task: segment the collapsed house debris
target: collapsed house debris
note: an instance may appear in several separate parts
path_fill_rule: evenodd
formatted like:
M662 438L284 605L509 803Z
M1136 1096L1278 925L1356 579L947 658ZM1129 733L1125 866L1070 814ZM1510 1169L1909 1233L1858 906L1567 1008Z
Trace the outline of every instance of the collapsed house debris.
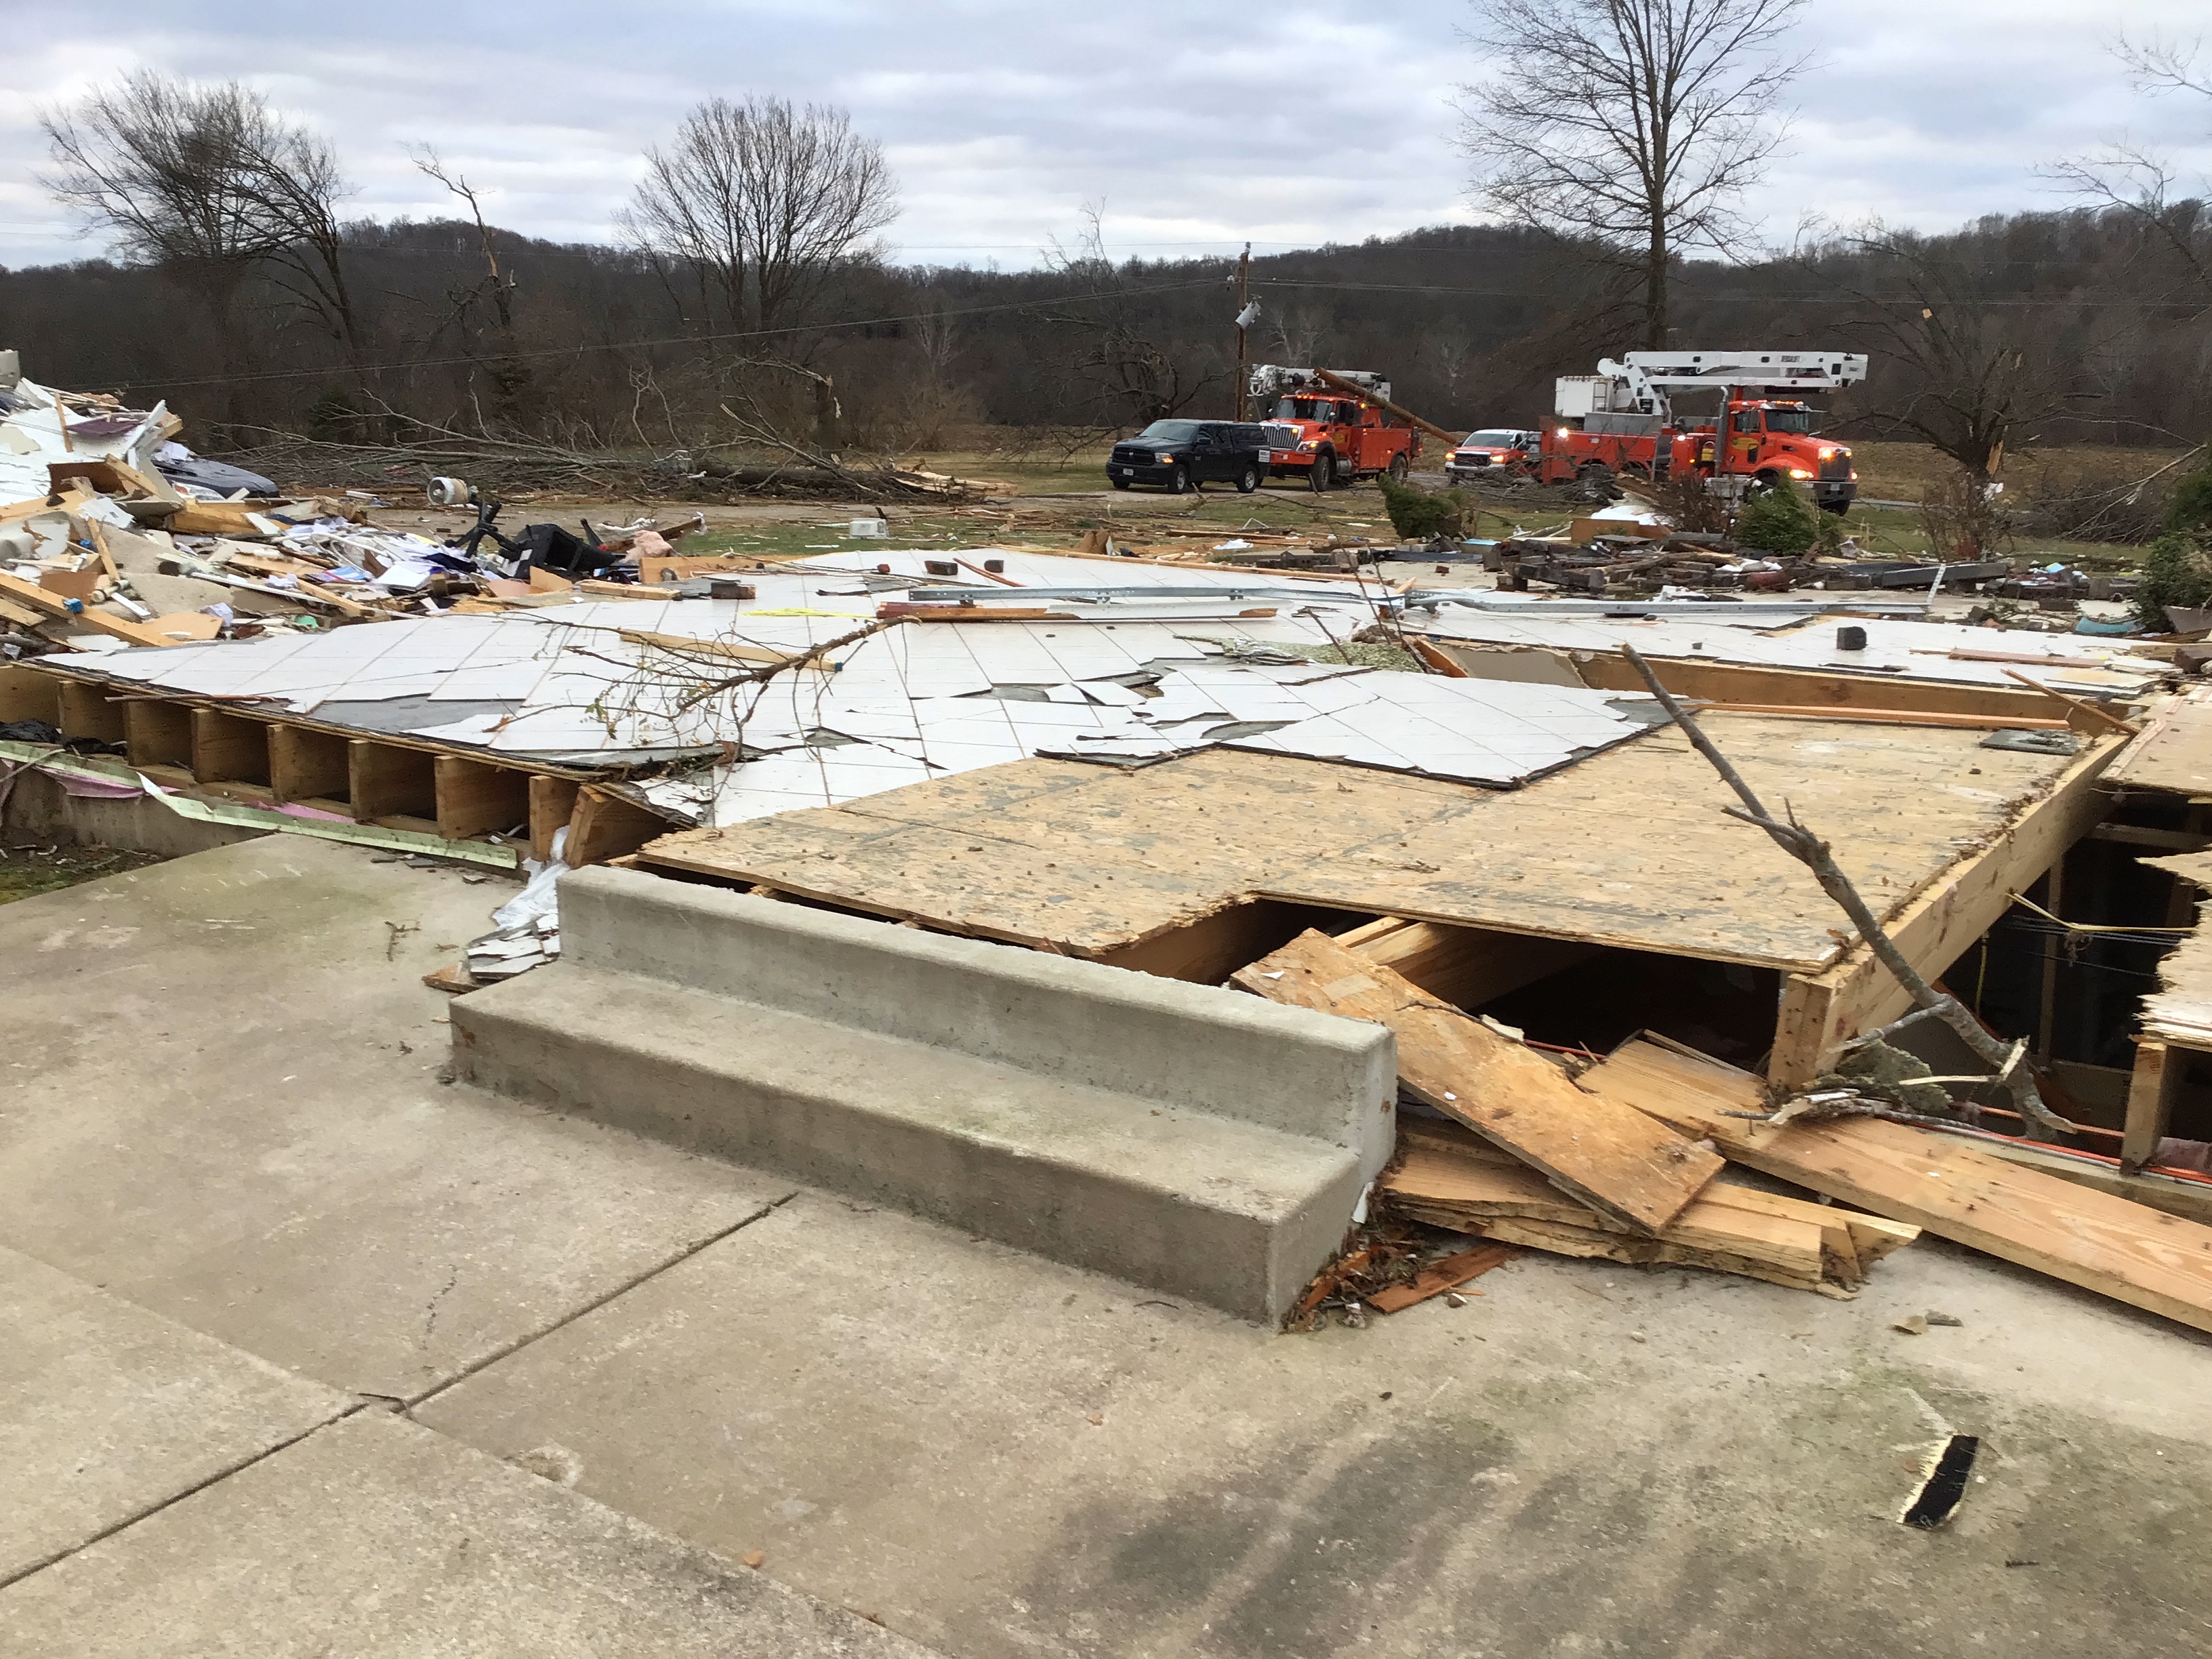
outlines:
M873 549L775 560L678 551L697 520L500 531L494 505L441 481L477 523L450 543L375 526L359 495L281 496L168 451L176 423L16 381L3 429L15 488L0 610L23 644L0 672L0 765L80 799L136 799L228 828L325 836L522 872L530 883L432 983L469 994L468 1041L562 997L562 975L608 971L609 921L567 927L556 894L568 873L617 862L648 887L714 886L860 927L820 946L849 953L887 931L1244 993L1277 1008L1387 1028L1406 1109L1390 1147L1310 1147L1302 1199L1259 1219L1271 1253L1221 1304L1305 1319L1413 1306L1524 1250L1712 1269L1839 1297L1920 1228L2212 1329L2212 1205L2185 1186L2187 1148L2212 1139L2184 1054L2212 1050L2189 939L2146 1023L2123 1129L2082 1110L2092 1071L2051 1054L2050 973L2035 1054L2015 1032L1904 1054L1893 1078L1835 1086L1870 1033L1891 1032L1919 997L1881 952L1935 984L2026 906L2057 920L2069 851L2092 842L2202 857L2212 760L2175 645L1931 622L1925 598L1879 573L1784 594L1727 549L1598 518L1575 527L1602 579L1541 597L1529 538L1497 590L1382 583L1366 569L1382 547L1200 531L1160 559L1096 532L1074 550ZM1746 820L1653 689L1686 702L1748 782L1821 836L1887 944L1837 912L1814 873ZM999 1198L945 1212L1039 1249L1094 1248L1021 1230ZM1990 1128L2030 1072L2056 1116ZM1202 1274L1115 1255L1115 1269L1188 1289ZM728 1155L769 1156L767 1129L736 1127L713 1144ZM1821 1203L1745 1184L1747 1170L1837 1201ZM1652 593L1615 598L1624 552Z

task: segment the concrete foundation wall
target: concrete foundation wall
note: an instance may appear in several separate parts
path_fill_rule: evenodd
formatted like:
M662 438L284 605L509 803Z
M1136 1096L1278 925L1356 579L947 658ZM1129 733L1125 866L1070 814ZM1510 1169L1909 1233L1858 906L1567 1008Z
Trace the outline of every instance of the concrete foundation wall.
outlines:
M1018 1067L1036 1075L1163 1102L1329 1141L1352 1152L1365 1176L1379 1173L1395 1145L1395 1045L1383 1028L1285 1007L1244 994L988 942L953 938L628 871L592 868L565 878L560 890L564 958L580 967L653 978Z
M71 796L53 776L27 767L15 772L0 813L0 833L17 841L106 846L171 859L260 837L269 831L186 818L146 795L130 799Z

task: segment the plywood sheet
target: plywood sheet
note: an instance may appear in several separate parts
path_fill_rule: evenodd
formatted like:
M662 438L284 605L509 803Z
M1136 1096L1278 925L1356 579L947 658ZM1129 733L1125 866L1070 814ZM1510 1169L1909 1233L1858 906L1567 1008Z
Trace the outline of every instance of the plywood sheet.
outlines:
M1656 1235L1676 1219L1723 1165L1723 1160L1632 1109L1587 1093L1553 1063L1317 932L1310 932L1233 975L1233 983L1273 1001L1387 1025L1396 1036L1400 1085L1423 1103L1462 1123L1607 1220L1639 1235Z
M956 931L1097 955L1253 896L1812 972L1839 954L1842 919L1802 867L1722 810L1734 798L1678 733L1662 730L1510 793L1291 757L1211 751L1133 770L1034 759L902 788L844 805L665 837L646 850L647 863L787 890ZM1707 726L1771 805L1787 802L1836 843L1839 858L1879 911L1894 910L1950 864L1990 841L2065 769L2065 758L1978 748L1979 732L1716 715Z
M2193 691L2166 702L2115 763L2107 776L2114 783L2187 795L2212 797L2212 697Z
M2185 1046L2212 1049L2212 922L2200 904L2197 926L2158 964L2160 991L2144 999L2141 1024L2148 1034ZM2212 854L2188 854L2140 860L2190 881L2206 892L2212 892Z
M1806 871L1755 828L1724 815L1735 796L1672 729L1585 762L1513 794L1310 864L1289 879L1264 886L1268 896L1802 971L1837 956L1847 923ZM1771 809L1788 805L1832 842L1838 860L1879 914L1893 911L1952 864L1993 839L2066 768L2066 758L1979 748L1980 732L1733 715L1708 715L1702 723Z
M1710 1136L1732 1160L2202 1330L2212 1330L2212 1229L2014 1164L1981 1151L1962 1138L1867 1118L1774 1128L1728 1115L1761 1109L1758 1080L1717 1061L1638 1039L1583 1077L1585 1086L1691 1133Z

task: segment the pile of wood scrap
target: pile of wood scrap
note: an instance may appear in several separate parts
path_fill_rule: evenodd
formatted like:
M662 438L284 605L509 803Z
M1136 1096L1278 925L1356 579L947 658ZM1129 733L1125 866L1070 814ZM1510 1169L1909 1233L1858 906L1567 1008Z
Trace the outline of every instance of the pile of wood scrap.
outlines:
M1407 1218L1495 1241L1571 1255L1701 1267L1835 1296L1851 1295L1873 1261L1912 1239L1917 1231L1717 1181L1725 1164L1709 1140L1697 1140L1632 1103L1586 1088L1558 1064L1503 1030L1427 994L1383 963L1323 933L1311 931L1231 976L1233 984L1277 1002L1387 1024L1396 1036L1401 1092L1447 1121L1401 1120L1400 1158L1381 1183L1386 1201Z
M1871 1263L1917 1237L1918 1228L1715 1179L1656 1236L1632 1231L1565 1195L1531 1169L1455 1124L1407 1117L1401 1121L1399 1160L1384 1176L1380 1189L1398 1212L1432 1225L1559 1254L1632 1263L1694 1266L1834 1296L1856 1291Z

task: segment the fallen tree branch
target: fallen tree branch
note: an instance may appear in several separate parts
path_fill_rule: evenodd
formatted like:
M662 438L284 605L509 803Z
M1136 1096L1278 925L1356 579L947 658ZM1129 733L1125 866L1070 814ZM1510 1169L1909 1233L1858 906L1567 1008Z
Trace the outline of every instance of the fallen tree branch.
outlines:
M2048 1134L2073 1133L2076 1127L2053 1114L2043 1102L2030 1071L2016 1065L2020 1051L1989 1033L1963 1005L1931 985L1900 951L1835 860L1828 844L1790 816L1786 823L1773 817L1741 776L1661 682L1645 659L1631 646L1624 644L1621 651L1670 717L1744 804L1723 809L1730 816L1761 829L1788 854L1807 866L1824 891L1840 906L1875 957L1925 1013L1942 1021L1983 1061L1992 1067L2024 1119Z

